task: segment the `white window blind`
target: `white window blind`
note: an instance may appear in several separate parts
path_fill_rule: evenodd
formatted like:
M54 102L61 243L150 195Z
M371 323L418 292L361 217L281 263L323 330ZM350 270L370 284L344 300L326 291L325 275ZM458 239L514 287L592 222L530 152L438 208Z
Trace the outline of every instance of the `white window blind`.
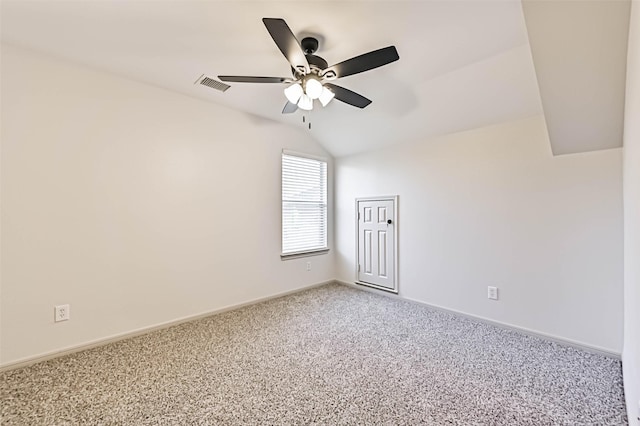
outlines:
M327 249L327 163L324 161L282 153L282 255L295 254Z

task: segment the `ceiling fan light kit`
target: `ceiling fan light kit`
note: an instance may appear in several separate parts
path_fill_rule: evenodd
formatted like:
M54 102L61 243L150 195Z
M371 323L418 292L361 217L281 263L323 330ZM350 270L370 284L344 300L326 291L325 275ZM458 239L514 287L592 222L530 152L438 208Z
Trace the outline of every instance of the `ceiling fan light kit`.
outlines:
M313 110L313 101L318 99L324 108L335 96L335 94L321 83L316 77L306 76L303 81L304 87L299 83L295 83L284 89L285 95L289 103L296 104L298 108L305 110Z
M321 103L324 108L335 96L335 94L330 90L326 87L323 86L321 96L320 94L319 100Z
M298 107L303 110L309 111L313 109L313 101L307 94L303 94L297 104Z
M359 94L329 82L336 79L370 70L398 60L399 56L395 47L391 46L366 53L331 66L322 58L315 55L319 45L318 40L312 37L306 37L300 43L296 38L291 30L283 19L275 18L263 18L264 24L277 46L291 65L293 78L278 77L218 76L220 80L228 82L259 83L280 83L291 84L283 90L288 102L281 113L285 114L294 113L298 109L309 111L313 109L314 100L318 99L324 108L334 97L340 101L359 108L363 108L369 105L372 101Z
M306 76L304 79L305 88L305 92L310 98L314 100L319 98L322 92L323 87L321 82L315 77L311 76Z
M294 103L292 104L297 104L299 100L304 93L304 91L302 87L299 83L295 83L285 89L284 91L285 95L289 102Z

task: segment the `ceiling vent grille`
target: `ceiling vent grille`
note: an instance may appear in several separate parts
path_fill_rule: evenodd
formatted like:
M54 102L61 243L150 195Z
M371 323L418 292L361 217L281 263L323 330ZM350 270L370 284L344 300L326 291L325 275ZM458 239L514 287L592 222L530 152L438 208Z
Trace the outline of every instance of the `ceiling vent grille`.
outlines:
M230 86L226 84L203 75L195 82L200 84L222 92L224 92L231 87Z

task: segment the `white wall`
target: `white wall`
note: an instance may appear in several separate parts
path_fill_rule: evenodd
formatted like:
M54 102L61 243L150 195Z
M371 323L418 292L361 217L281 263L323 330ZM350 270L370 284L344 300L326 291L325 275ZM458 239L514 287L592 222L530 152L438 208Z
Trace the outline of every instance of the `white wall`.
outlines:
M401 296L547 334L620 354L622 339L622 153L620 149L553 157L542 116L431 140L420 141L366 154L336 159L336 257L338 279L354 282L355 248L354 198L358 197L399 194L399 287ZM486 296L488 285L499 286L500 301L489 301Z
M640 3L636 0L632 4L629 41L624 139L624 260L624 331L623 366L626 402L631 425L640 425Z
M2 158L1 169L2 211L1 363L5 365L79 344L334 279L332 254L288 261L280 261L280 153L283 148L324 156L328 155L306 133L185 96L60 61L18 48L2 45ZM71 303L71 321L53 324L53 305ZM306 272L306 261L312 261L312 272Z

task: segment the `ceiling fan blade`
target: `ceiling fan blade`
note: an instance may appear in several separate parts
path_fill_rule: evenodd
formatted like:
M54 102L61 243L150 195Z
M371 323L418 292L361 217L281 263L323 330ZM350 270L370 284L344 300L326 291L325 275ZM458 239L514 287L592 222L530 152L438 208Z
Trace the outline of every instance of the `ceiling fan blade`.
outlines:
M321 73L325 74L332 69L335 73L337 78L348 76L370 70L393 62L399 59L399 55L394 45L366 53L344 61L329 67Z
M300 44L289 27L283 19L275 18L263 18L263 22L274 41L288 61L295 69L304 71L305 74L310 72L310 68L308 62L302 49Z
M343 102L359 108L364 108L369 105L372 101L365 97L357 93L343 87L330 83L325 83L324 85L335 94L335 99L339 100Z
M279 77L267 77L245 76L229 76L219 75L218 78L223 81L228 82L254 83L289 83L293 81L293 80L289 78Z
M296 104L289 102L287 102L282 111L282 114L287 114L294 113L298 108Z

